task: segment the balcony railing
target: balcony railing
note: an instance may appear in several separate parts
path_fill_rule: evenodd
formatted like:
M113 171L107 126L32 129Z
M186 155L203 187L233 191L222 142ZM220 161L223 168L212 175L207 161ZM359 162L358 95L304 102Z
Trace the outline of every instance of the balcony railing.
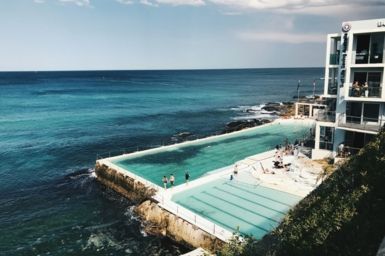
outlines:
M346 113L344 113L339 116L338 123L339 126L342 127L369 131L378 132L381 128L384 123L384 120L377 118L371 118L363 116L358 116L346 115Z
M355 63L358 64L366 64L368 63L368 59L369 55L367 52L359 52L361 53L356 53L355 58Z
M358 64L363 64L374 63L372 64L378 63L382 63L383 61L383 54L381 53L372 53L370 56L368 52L361 52L355 54L355 63Z
M352 97L362 97L377 98L381 98L382 94L382 88L379 83L369 83L369 86L366 88L362 87L362 86L354 88L355 87L350 87L349 90L349 96Z
M321 110L319 110L317 117L317 121L331 122L335 122L335 111Z
M332 150L333 150L333 142L325 141L320 141L319 144L319 149Z
M336 84L328 84L328 94L331 95L337 95L337 90L338 88Z
M370 59L370 63L382 63L383 61L383 54L381 53L377 53L375 54L371 54Z
M338 65L339 63L339 54L337 53L333 53L335 54L330 54L330 59L329 64L332 65Z
M354 147L348 146L344 146L342 150L338 152L337 157L344 158L354 155L355 155L359 152L361 148Z

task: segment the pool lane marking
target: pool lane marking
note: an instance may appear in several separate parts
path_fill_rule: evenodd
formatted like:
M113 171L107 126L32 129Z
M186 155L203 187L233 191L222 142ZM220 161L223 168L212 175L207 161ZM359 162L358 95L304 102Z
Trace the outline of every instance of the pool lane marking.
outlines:
M277 203L285 205L291 208L293 206L288 204L287 204L283 202L277 200L264 196L257 193L252 192L247 190L234 185L230 184L227 182L225 182L224 185L230 186L232 187L243 191L260 197L273 201Z
M285 212L283 212L272 208L259 203L254 201L238 195L234 193L224 190L216 186L213 187L213 188L223 192L239 198L241 199L249 202L263 207L278 213L280 213L284 215L287 213Z
M259 213L253 211L238 204L231 202L228 201L222 198L212 194L206 191L201 192L203 193L210 196L215 198L219 200L227 203L237 207L246 211L254 215L257 215L263 218L267 219L276 223L279 223L279 220L277 220Z
M266 230L266 229L252 223L246 220L242 219L237 216L230 213L208 203L194 196L191 197L198 201L208 206L218 210L221 212L226 214L230 216L248 224L262 230L266 232L268 232L271 230ZM216 219L213 220L217 221ZM234 230L234 228L231 229ZM219 220L218 222L220 223Z
M185 206L186 208L191 210L195 212L200 215L203 215L203 218L206 218L218 223L222 225L228 229L232 231L233 230L235 230L236 229L232 227L227 224L220 221L208 215L206 215L204 214L204 210L200 211L198 211L194 208L189 208L186 206ZM198 199L193 196L191 197L198 201L205 204L204 202ZM213 208L215 208L214 206Z

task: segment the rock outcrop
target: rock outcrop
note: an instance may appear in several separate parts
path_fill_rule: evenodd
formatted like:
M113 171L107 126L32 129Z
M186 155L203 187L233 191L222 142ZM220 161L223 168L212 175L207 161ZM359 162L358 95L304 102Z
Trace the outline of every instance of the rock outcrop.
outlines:
M198 228L194 225L163 209L164 208L159 207L157 203L148 200L136 207L135 211L145 222L145 231L151 234L167 236L176 241L187 246L196 248L201 247L212 252L214 252L221 248L225 243L212 235Z
M264 119L249 119L245 120L238 120L227 123L224 130L223 129L223 133L228 133L240 130L247 128L258 126L264 124L271 122L270 120Z

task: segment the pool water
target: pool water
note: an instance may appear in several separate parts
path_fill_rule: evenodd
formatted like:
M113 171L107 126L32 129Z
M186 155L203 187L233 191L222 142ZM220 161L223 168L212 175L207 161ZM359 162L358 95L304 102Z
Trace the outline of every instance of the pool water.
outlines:
M257 239L261 238L267 233L277 226L288 210L300 201L301 197L259 185L253 185L243 182L239 182L236 178L232 181L222 178L221 179L175 194L172 198L173 201L197 214L230 231L234 232L238 230L240 233L251 235Z
M187 169L190 175L190 180L196 179L211 171L230 165L249 156L273 149L278 144L282 144L286 138L292 143L296 139L303 139L309 132L310 125L290 123L273 123L268 125L245 130L240 132L218 136L183 144L177 144L171 147L165 147L163 151L147 152L141 155L127 156L113 160L112 162L120 167L146 179L158 185L162 186L162 178L164 175L168 177L173 173L176 179L175 184L184 182L184 174Z

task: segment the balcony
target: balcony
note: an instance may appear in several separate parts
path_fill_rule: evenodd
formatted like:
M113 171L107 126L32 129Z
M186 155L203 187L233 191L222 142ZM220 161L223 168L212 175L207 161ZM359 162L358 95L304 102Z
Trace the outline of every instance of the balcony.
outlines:
M350 146L345 146L341 149L339 149L337 156L337 157L341 158L345 158L350 157L350 156L355 155L359 152L361 148L354 147Z
M334 84L328 84L328 94L331 95L337 95L337 91L338 87Z
M330 54L329 57L330 61L329 62L330 65L338 65L339 63L339 54L337 53L332 53L334 54Z
M317 117L317 121L330 122L335 122L335 115L336 115L335 111L321 110L319 110L318 113Z
M382 63L383 61L383 54L381 53L376 53L370 54L366 51L365 51L358 53L358 51L355 55L355 64L366 64L370 63L371 64Z
M344 113L339 116L338 122L338 126L348 128L360 130L362 130L374 132L378 132L381 128L384 123L384 120L376 118L370 118L362 116L354 116L346 115L346 113Z
M320 141L319 144L319 149L329 150L333 150L333 142L325 141Z
M367 88L366 88L363 86L359 86L355 87L351 86L349 89L349 96L352 97L357 97L376 98L381 98L382 96L382 87L380 83L376 82L371 82L367 83L369 84Z

